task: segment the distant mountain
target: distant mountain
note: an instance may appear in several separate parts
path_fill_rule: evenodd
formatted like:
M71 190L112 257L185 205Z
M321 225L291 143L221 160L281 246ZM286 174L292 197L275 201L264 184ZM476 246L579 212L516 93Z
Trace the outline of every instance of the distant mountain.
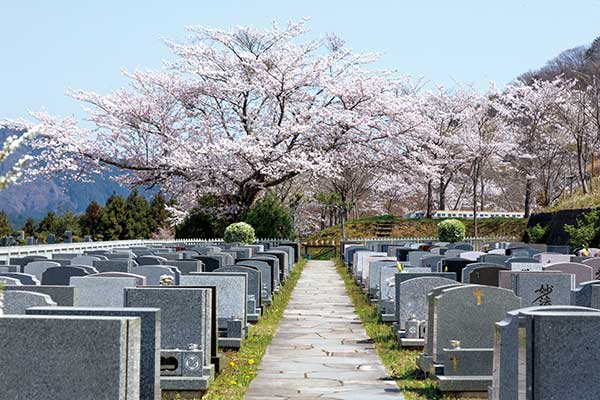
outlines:
M61 213L68 211L79 213L83 212L90 202L94 200L103 205L113 193L125 196L129 194L128 188L122 186L111 179L114 175L110 173L106 173L97 177L95 181L87 183L58 178L50 180L42 180L31 183L25 183L11 186L4 190L0 191L0 209L6 211L15 229L20 227L29 216L37 220L41 219L49 210ZM0 146L6 137L17 132L0 129ZM6 172L12 165L10 158L5 165L0 165L0 172ZM12 159L18 158L24 152L17 152Z

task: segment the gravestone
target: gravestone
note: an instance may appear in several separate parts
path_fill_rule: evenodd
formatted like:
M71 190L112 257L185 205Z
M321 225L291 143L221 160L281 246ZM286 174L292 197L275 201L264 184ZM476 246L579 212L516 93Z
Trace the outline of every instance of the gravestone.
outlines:
M591 280L593 281L584 282L578 285L571 293L571 304L576 306L598 308L593 305L597 305L599 299L595 299L593 290L594 286L600 285L600 280Z
M214 273L243 273L247 275L247 318L249 322L257 322L260 316L261 311L260 308L262 289L261 280L262 282L261 272L255 269L249 267L232 265L234 266L224 266L214 271Z
M140 332L140 387L139 389L140 399L151 400L161 400L160 381L160 350L161 346L160 337L161 332L160 329L160 309L156 308L111 308L67 307L34 307L27 310L27 315L50 315L57 316L61 315L70 316L93 317L103 316L112 317L135 317L140 318L141 325Z
M415 277L403 281L397 284L396 299L396 319L399 329L404 330L406 327L406 322L413 314L418 321L427 320L427 294L436 287L457 284L456 280L440 276L425 276L421 277Z
M488 253L483 255L479 257L478 262L489 263L504 265L505 263L509 258L508 256L504 255L496 254L492 254Z
M584 264L589 266L593 268L593 279L600 279L600 257L593 257L582 261L582 264Z
M201 376L196 379L191 379L190 382L206 386L210 377L211 340L217 340L211 336L212 329L211 325L212 317L212 289L177 287L164 287L125 288L125 303L127 307L142 308L160 308L160 320L161 350L188 349L191 344L197 345L199 349L203 351ZM162 377L161 378L161 387L165 389L162 380L176 380L176 377ZM169 382L171 388L175 382Z
M136 260L139 266L148 265L157 265L166 264L167 260L166 258L157 256L149 255L145 256L137 257Z
M389 267L396 268L397 261L387 260L377 260L371 262L370 267L370 272L368 294L373 298L378 298L380 289L381 279L381 269L384 267Z
M545 264L543 268L545 272L546 271L558 271L572 274L575 278L575 284L579 284L585 282L590 281L594 279L593 272L593 268L587 265L583 264L568 262L557 262L559 263Z
M68 286L58 286L22 285L14 286L8 285L3 287L3 291L25 291L45 294L50 296L54 302L56 302L58 306L73 306L77 300L78 293L76 288Z
M220 257L212 256L197 256L196 259L201 261L203 265L203 267L202 271L205 272L211 272L223 265L222 259Z
M265 255L261 256L255 256L249 260L254 261L265 262L271 267L272 279L272 287L274 292L278 292L280 285L280 279L279 281L280 274L279 259L274 256ZM240 260L240 262L244 262L246 260Z
M432 341L427 346L426 351L418 358L417 365L439 381L439 389L443 392L485 392L492 381L494 334L494 323L502 320L508 311L520 308L522 302L512 291L496 287L477 285L465 285L445 288L434 289L428 296L428 316L429 314L428 335Z
M133 266L133 261L129 259L110 259L108 260L99 260L93 261L93 266L99 273L106 272L117 272L128 273Z
M107 278L111 277L116 278L131 278L135 280L136 284L135 286L146 286L147 282L146 281L146 277L144 276L129 273L115 272L102 272L100 273L87 275L86 277L89 278L102 277Z
M40 293L24 291L7 291L3 293L2 306L3 315L24 315L29 307L44 306L56 306L56 302L53 301L50 296Z
M2 286L7 285L22 285L21 281L15 278L0 276L0 283Z
M272 269L267 262L263 261L249 260L238 261L237 265L253 268L261 272L261 294L262 302L266 304L270 304L272 299L273 285L273 276Z
M0 277L5 277L19 280L20 281L22 285L40 285L40 281L33 275L30 274L11 272L7 273L0 273Z
M193 272L202 272L202 267L203 265L201 261L197 260L188 259L186 260L181 260L175 261L171 260L166 263L170 266L174 266L174 267L178 268L181 274L189 274Z
M422 258L421 257L420 263L421 263L420 267L428 268L433 272L439 271L438 270L438 263L443 259L447 257L440 255L429 255L431 256L426 256Z
M566 263L570 262L572 256L563 254L555 253L540 253L533 256L536 260L542 264L561 263Z
M71 260L71 265L85 266L89 266L92 267L94 262L95 261L99 261L103 259L98 256L79 256L72 259Z
M171 267L167 265L141 265L131 269L131 273L132 273L146 277L146 284L149 286L157 286L161 284L161 276L169 276L173 277L174 283L175 285L179 284L181 275L177 272L175 267Z
M571 301L572 275L560 272L530 272L500 271L500 282L507 281L503 276L507 276L510 283L510 288L522 299L522 303L523 307L557 305L570 305Z
M34 261L27 264L23 266L23 273L34 275L41 283L43 274L48 268L55 267L60 267L61 265L56 262L46 260L44 261Z
M460 258L462 258L475 262L482 256L486 256L486 253L478 251L465 251L467 252L463 252L460 254Z
M100 277L92 275L84 277L72 277L69 285L78 288L78 298L75 307L124 307L124 288L136 287L137 282L135 278Z
M411 266L412 267L421 267L420 261L423 257L432 255L431 254L431 253L423 251L412 251L407 254L407 261L408 262L404 263L405 267Z
M462 271L468 264L474 263L473 261L461 258L446 258L440 261L441 272L451 272L455 273L458 281L462 281Z
M489 263L472 263L465 267L462 272L462 282L465 283L493 286L499 287L499 272L502 270L508 270L508 267L501 265Z
M0 392L5 399L28 399L45 400L68 399L103 399L126 400L139 398L140 378L140 346L141 326L139 318L109 317L93 317L14 315L0 318L0 365L10 367L4 368L0 377Z
M215 286L217 291L217 321L219 329L225 335L219 341L223 347L239 348L246 333L247 325L247 282L248 278L246 274L238 273L222 273L212 272L210 273L197 273L189 275L185 275L181 277L181 286Z
M600 395L600 389L594 384L600 377L596 364L600 354L595 346L589 346L589 338L594 337L600 328L600 312L590 308L558 306L556 307L526 308L509 312L504 320L496 324L496 343L494 355L494 369L493 384L489 390L489 398L493 400L534 399L597 399Z
M47 269L42 275L42 285L69 285L71 277L82 276L90 275L86 270L80 267L66 266L62 266L60 267L52 267Z

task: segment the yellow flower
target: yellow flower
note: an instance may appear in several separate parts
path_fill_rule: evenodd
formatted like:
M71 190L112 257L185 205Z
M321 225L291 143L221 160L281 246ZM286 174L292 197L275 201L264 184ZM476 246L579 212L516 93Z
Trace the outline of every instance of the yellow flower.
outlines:
M230 361L229 364L232 368L233 367L235 366L235 362L234 361Z
M230 383L232 385L237 385L237 382L235 380L231 380Z
M253 365L254 363L254 359L249 359L248 362L249 365Z

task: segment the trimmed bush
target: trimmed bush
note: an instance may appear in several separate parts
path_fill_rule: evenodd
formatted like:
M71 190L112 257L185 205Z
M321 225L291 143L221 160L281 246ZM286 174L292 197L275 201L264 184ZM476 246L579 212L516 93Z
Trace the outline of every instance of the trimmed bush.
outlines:
M226 228L224 234L224 238L225 242L237 242L245 244L252 244L255 240L255 233L254 228L250 225L244 222L239 222L230 225Z
M452 243L457 242L464 240L466 232L466 228L464 224L460 221L455 219L448 219L443 221L438 224L438 232L439 240L443 242L448 242Z
M543 243L543 240L546 234L546 228L542 227L539 223L529 228L527 228L527 235L530 243Z
M587 248L591 247L594 243L597 236L600 231L598 227L600 220L600 210L596 209L580 215L582 217L578 217L575 225L570 225L568 224L564 226L565 231L569 236L569 243L572 249Z

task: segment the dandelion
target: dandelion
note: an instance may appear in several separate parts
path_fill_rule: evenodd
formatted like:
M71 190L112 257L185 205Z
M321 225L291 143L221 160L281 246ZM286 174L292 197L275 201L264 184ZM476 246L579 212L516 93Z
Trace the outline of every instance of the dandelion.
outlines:
M249 359L248 362L249 365L253 365L255 363L254 360L255 359Z
M235 380L231 380L230 383L230 385L237 385L237 382Z
M230 367L234 367L236 365L234 361L230 361L229 363Z

